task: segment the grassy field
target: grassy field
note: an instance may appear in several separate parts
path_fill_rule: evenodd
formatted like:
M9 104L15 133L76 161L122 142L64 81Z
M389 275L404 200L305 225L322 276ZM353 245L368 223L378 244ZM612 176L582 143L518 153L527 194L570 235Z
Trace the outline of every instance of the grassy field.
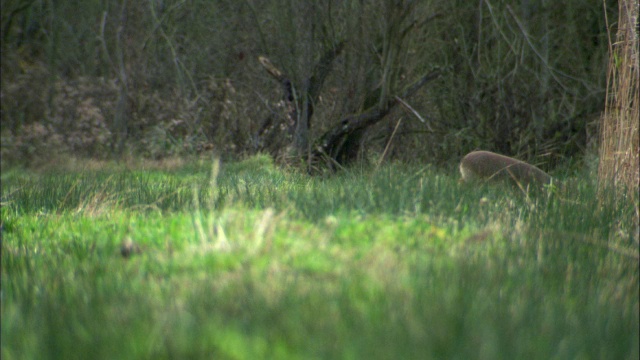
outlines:
M216 167L204 161L162 167L108 165L43 171L7 170L2 173L2 331L2 359L589 359L637 359L639 355L639 280L637 228L633 228L634 204L619 209L596 197L594 183L568 181L566 187L528 195L516 188L458 184L457 174L396 164L386 165L378 170L357 168L330 178L314 178L276 168L267 157L257 157Z

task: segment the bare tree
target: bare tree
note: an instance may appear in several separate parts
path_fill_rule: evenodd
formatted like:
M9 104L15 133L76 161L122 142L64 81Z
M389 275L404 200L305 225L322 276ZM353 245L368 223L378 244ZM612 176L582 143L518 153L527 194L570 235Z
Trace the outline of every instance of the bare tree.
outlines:
M366 25L370 27L355 36L335 30L332 11L326 11L327 19L321 24L322 30L317 31L311 26L307 37L313 45L316 34L322 34L322 39L316 42L321 50L310 64L309 51L303 51L299 60L286 59L288 63L304 64L308 72L288 73L265 56L261 56L259 60L263 67L282 87L285 110L285 125L290 140L288 146L299 157L305 159L311 171L318 166L333 170L356 159L361 149L363 136L368 128L382 120L402 99L412 95L428 82L439 76L439 71L433 70L421 75L407 86L404 64L408 56L407 38L418 28L422 27L436 16L432 16L422 19L414 18L416 3L411 1L381 1L372 6L354 4L362 7L359 11L375 13L377 22L372 25L359 23L349 29L361 29ZM369 58L376 61L364 62L369 66L365 70L367 81L363 96L356 99L362 103L348 107L357 112L334 120L321 135L314 139L310 139L313 115L325 81L331 72L333 64L346 48L359 55L364 51L370 51ZM260 128L258 136L266 136L270 129L278 128L269 116ZM340 82L339 86L353 87L352 82L361 81L357 74L351 79L347 78ZM366 47L357 46L364 42Z

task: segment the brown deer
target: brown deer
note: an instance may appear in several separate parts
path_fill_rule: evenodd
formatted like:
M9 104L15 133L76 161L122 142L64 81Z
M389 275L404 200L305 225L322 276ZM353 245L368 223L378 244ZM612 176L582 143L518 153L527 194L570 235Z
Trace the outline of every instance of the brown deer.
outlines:
M532 184L539 185L545 185L550 183L552 179L549 175L535 166L513 158L487 151L475 151L466 155L460 162L460 170L462 177L462 181L467 182L482 180L486 181L501 180L511 180L525 187Z

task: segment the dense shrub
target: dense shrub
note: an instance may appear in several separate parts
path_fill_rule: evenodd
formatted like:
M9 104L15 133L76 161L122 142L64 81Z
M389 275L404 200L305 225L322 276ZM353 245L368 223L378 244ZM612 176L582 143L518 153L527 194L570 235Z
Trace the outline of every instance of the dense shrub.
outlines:
M364 135L364 144L376 158L386 148L386 157L447 164L471 149L483 148L521 157L546 169L583 151L589 140L589 124L603 109L607 51L603 4L576 0L563 3L491 1L469 3L465 1L399 2L319 2L283 4L278 1L241 2L227 1L161 1L116 3L95 1L64 4L37 0L26 4L2 3L2 164L31 161L38 157L62 153L90 156L131 153L153 158L212 150L223 156L267 151L276 154L288 144L281 135L261 136L267 126L279 126L286 115L281 89L256 61L259 55L267 56L301 87L329 44L345 41L345 49L335 61L316 105L310 134L316 136L347 116L365 110L381 93L393 96L434 67L442 68L442 76L407 101L427 122L418 121L412 112L397 108ZM606 3L609 18L615 18L616 7Z

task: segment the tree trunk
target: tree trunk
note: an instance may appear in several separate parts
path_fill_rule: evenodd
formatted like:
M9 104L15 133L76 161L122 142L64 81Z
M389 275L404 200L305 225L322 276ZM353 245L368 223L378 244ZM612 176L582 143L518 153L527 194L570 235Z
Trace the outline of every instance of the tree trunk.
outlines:
M325 52L313 69L311 76L298 87L292 82L291 77L284 73L272 64L269 59L263 56L259 57L260 62L267 72L281 84L284 92L284 102L286 106L286 130L292 147L296 156L304 156L308 154L309 146L309 134L311 127L311 121L314 111L314 105L318 100L322 86L331 69L331 65L344 47L345 42L340 42ZM279 127L271 124L273 119L271 117L264 121L256 137L260 143L265 137L274 138L267 135L267 128L277 131Z
M334 170L338 167L348 164L356 159L360 151L362 138L368 128L382 120L391 110L396 105L400 102L397 97L383 103L381 107L376 106L358 115L353 115L344 119L334 126L319 138L316 142L311 155L310 163L317 164L318 162L327 166L329 169ZM408 98L428 82L440 76L440 70L435 70L420 79L403 92L402 98Z

